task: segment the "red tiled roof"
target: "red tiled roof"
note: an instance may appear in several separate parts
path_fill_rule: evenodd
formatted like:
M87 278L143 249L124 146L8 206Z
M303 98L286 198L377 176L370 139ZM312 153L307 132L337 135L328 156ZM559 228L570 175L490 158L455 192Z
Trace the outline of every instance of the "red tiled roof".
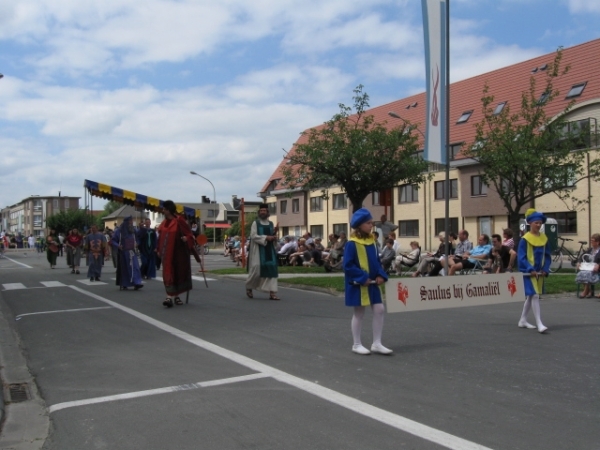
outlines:
M536 79L536 88L538 96L545 85L546 71L539 70L539 67L553 62L556 52L548 54L451 84L450 89L450 143L473 142L475 138L475 124L481 121L483 117L481 100L485 83L489 85L489 94L494 96L494 105L506 101L515 112L520 106L522 93L529 90L531 76ZM600 38L563 50L561 69L570 66L568 73L555 79L554 84L561 94L546 106L546 114L551 117L564 110L571 100L575 100L575 105L593 99L600 99ZM388 112L393 111L425 132L426 93L423 92L368 110L368 114L373 115L376 122L386 122L391 128L402 124L402 120L389 117ZM283 160L259 192L266 192L272 180L282 179L282 168L287 163ZM574 99L565 99L572 86L583 82L588 82L582 94ZM459 117L465 112L473 110L473 112L467 123L455 124ZM296 143L302 143L306 138L301 136ZM417 107L405 108L416 102ZM421 148L424 140L419 136ZM538 68L536 73L532 73L533 68ZM283 188L279 182L277 189Z

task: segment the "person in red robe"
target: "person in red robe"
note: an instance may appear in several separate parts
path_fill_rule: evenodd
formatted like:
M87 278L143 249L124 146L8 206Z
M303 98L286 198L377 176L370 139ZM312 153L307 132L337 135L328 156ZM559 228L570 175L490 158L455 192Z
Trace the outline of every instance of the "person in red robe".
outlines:
M182 305L183 301L179 298L179 294L190 291L192 286L190 254L194 255L195 259L200 263L200 259L195 249L193 232L184 217L177 214L174 202L168 200L163 203L163 213L165 218L161 223L158 229L158 239L157 252L162 261L162 274L167 296L162 305L169 308L174 305Z

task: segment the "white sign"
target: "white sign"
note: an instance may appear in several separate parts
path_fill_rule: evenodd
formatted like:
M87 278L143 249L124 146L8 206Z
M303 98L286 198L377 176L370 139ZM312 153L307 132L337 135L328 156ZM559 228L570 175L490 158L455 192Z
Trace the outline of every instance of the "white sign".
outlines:
M426 139L424 153L425 160L442 164L447 164L446 151L446 92L446 78L447 68L446 64L447 56L446 28L448 23L447 16L447 0L422 0L425 42L426 80L427 112Z
M463 275L440 277L425 277L392 279L386 283L386 305L388 313L484 305L514 302L523 302L525 298L523 283L523 274L516 273L477 275Z

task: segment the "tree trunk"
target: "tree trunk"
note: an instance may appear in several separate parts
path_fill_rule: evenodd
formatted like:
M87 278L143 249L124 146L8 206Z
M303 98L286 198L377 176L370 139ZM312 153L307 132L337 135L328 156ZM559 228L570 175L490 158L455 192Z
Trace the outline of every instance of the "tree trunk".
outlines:
M521 233L519 226L521 225L519 224L521 213L513 211L509 213L509 227L513 232L513 239L515 243L515 250L517 252L520 239Z

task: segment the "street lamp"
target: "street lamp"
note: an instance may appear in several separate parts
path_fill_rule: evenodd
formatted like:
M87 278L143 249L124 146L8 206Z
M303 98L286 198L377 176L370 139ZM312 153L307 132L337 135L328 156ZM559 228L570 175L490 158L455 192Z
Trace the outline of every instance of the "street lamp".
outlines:
M213 207L213 248L216 248L216 217L218 209L218 207L215 188L213 184L210 180L203 176L193 171L190 171L190 174L198 176L202 178L210 183L213 189L213 198L217 209L215 210Z
M404 123L408 125L410 130L414 129L417 131L425 138L425 136L423 132L416 126L411 124L405 119L396 113L392 111L388 112L388 115L394 118L402 120Z

